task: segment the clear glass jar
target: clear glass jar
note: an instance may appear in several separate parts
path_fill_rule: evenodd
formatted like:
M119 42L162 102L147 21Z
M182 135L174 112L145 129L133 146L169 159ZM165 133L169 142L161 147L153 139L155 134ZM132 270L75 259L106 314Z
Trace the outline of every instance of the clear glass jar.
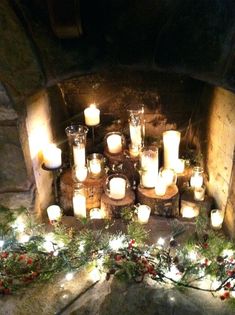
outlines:
M171 185L172 185L176 184L177 180L177 175L175 171L173 170L175 169L166 168L162 167L159 171L159 174L165 183L167 187Z
M103 155L98 153L94 153L87 156L87 165L89 173L89 176L92 178L98 178L104 175L105 171L105 160Z
M86 190L84 185L82 184L76 184L74 188L73 198L72 200L73 206L74 216L78 218L86 218Z
M193 170L192 175L190 181L190 186L193 188L198 188L202 187L203 183L203 175L204 171L202 167L198 166L194 166L196 167L193 167Z
M145 130L144 111L144 105L143 104L128 108L129 118L128 120L129 124L130 137L131 141L132 147L139 148L143 146L144 144Z
M116 155L118 154L122 154L125 147L125 139L124 135L120 132L110 132L108 133L107 133L104 139L105 145L105 149L108 153Z
M115 173L117 174L112 174L108 176L105 183L105 188L104 186L105 193L109 198L117 200L120 200L125 198L127 190L131 187L130 186L128 179L125 175L120 173Z
M86 155L85 151L86 147L86 140L87 134L89 129L85 126L81 125L78 125L77 128L76 134L73 139L73 157L74 165L78 167L81 167L86 165Z
M146 188L154 188L155 186L156 179L158 175L158 148L155 146L148 146L143 148L142 149L140 155L140 164L141 168L140 172L141 178L141 185Z

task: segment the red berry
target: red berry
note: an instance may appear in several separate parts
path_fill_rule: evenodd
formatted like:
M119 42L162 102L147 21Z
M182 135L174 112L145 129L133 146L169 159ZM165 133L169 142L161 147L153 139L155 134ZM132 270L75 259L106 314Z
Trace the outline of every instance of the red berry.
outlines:
M115 257L115 261L120 261L122 258L122 256L120 255L116 255Z
M23 255L21 255L18 257L18 261L24 260L25 259L25 255L21 254Z
M225 285L225 287L229 289L230 287L231 289L231 283L229 282L228 281Z
M30 258L28 258L27 263L29 265L31 265L33 262L34 261Z
M225 300L226 299L230 297L230 292L228 291L224 293Z
M7 258L9 254L8 252L4 252L1 254L1 258Z

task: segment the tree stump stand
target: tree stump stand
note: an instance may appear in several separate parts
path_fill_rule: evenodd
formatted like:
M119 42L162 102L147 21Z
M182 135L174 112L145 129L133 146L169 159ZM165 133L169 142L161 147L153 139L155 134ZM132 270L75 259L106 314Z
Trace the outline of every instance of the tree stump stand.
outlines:
M106 179L106 175L100 178L92 178L88 177L83 183L85 187L86 197L86 204L87 210L89 210L93 208L99 208L100 206L101 200L101 196L103 192L103 188L105 179ZM70 211L73 208L72 201L74 189L74 183L71 170L69 169L63 173L60 179L60 199L61 207L64 209L65 213Z
M130 207L134 205L135 201L135 195L133 191L127 191L127 192L124 198L120 200L111 199L111 198L104 193L102 194L101 199L101 208L104 212L105 213L105 217L109 219L114 218L120 218L122 209L126 207Z
M104 156L108 159L108 164L111 165L118 165L123 163L125 158L124 153L122 152L119 154L113 154L109 153L106 149L104 152Z
M151 209L151 214L156 214L160 216L169 217L178 217L179 215L179 196L178 189L176 185L172 185L168 187L165 195L164 196L160 196L156 195L155 190L156 189L150 189L144 188L140 185L139 184L137 191L137 199L139 203L148 205Z

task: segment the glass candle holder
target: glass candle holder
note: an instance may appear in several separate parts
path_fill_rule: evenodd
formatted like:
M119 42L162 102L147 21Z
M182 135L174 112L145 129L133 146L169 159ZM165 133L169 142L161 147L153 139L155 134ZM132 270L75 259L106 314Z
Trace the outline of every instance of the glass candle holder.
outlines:
M58 168L62 165L62 153L61 149L57 148L55 144L51 143L52 144L48 144L43 150L43 154L44 166L49 169L53 169L51 170Z
M88 174L88 170L86 166L73 166L72 170L72 174L74 182L84 182L86 179Z
M128 180L126 176L123 174L115 173L117 174L112 174L107 177L105 185L105 192L107 196L112 199L119 200L125 198L127 190L129 189L130 185Z
M144 143L145 130L144 111L144 105L140 104L142 105L136 105L136 106L132 108L128 108L129 117L128 121L129 123L129 127L131 143L133 147L142 147Z
M142 186L147 188L151 188L155 187L156 178L158 174L158 148L155 146L151 146L147 147L144 147L141 151L140 155L141 175L141 182Z
M170 131L165 131L163 134L164 154L164 167L173 169L176 171L177 164L179 156L179 147L181 134L179 131L169 130Z
M167 186L168 186L176 184L177 179L177 175L175 171L172 169L162 167L159 172L159 173Z
M86 165L86 155L85 151L86 145L86 139L88 131L88 129L87 127L82 125L78 125L77 131L75 137L74 136L73 149L73 153L74 165L78 167L81 167Z
M90 177L94 178L98 178L102 176L104 173L104 158L102 154L97 153L93 153L93 154L88 155L87 160L87 165L89 172Z
M195 187L194 190L194 200L199 201L203 201L205 198L205 193L206 189L205 186L201 186L203 187Z
M193 172L191 177L190 180L190 186L193 188L198 188L202 187L203 183L203 168L199 166L197 166L193 168Z
M155 184L155 191L156 195L160 196L164 196L166 194L167 186L167 185L164 179L160 173L157 177Z
M199 209L200 211L199 207L198 207L194 205L190 206L191 205L184 205L184 203L181 207L180 212L182 216L182 217L187 218L193 218L198 216L199 214Z
M74 216L78 218L86 218L86 195L85 186L82 184L77 184L74 189L73 197L72 201L73 205Z
M146 224L148 223L151 211L151 208L149 206L145 205L139 205L138 204L137 209L138 222L142 224Z
M62 216L62 212L60 207L57 205L52 205L47 208L47 212L48 218L51 223L60 221Z
M69 146L69 157L70 165L72 168L73 162L73 148L74 140L79 128L82 125L71 124L65 128L65 131L67 138Z
M222 228L222 226L224 218L224 211L223 211L219 209L214 209L212 210L211 211L211 225L213 229L218 230Z
M178 159L176 162L175 170L177 174L181 174L184 173L185 167L185 160L183 159Z
M124 135L120 132L110 132L108 133L107 133L104 140L105 142L105 147L108 153L116 155L116 154L120 154L123 152L125 145L125 139Z

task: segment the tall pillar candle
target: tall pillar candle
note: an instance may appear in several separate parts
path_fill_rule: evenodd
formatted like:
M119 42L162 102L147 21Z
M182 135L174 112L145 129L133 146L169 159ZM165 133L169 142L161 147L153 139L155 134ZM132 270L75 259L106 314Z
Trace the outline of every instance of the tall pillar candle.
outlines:
M180 139L181 133L177 131L171 130L170 130L163 133L164 153L164 167L166 168L170 168L176 170L179 156L179 149Z
M74 145L73 148L73 152L74 162L75 166L80 167L84 167L86 163L85 147L77 145Z
M86 218L86 199L84 190L84 186L81 185L76 188L75 187L73 198L72 200L74 213L75 217L82 218Z

